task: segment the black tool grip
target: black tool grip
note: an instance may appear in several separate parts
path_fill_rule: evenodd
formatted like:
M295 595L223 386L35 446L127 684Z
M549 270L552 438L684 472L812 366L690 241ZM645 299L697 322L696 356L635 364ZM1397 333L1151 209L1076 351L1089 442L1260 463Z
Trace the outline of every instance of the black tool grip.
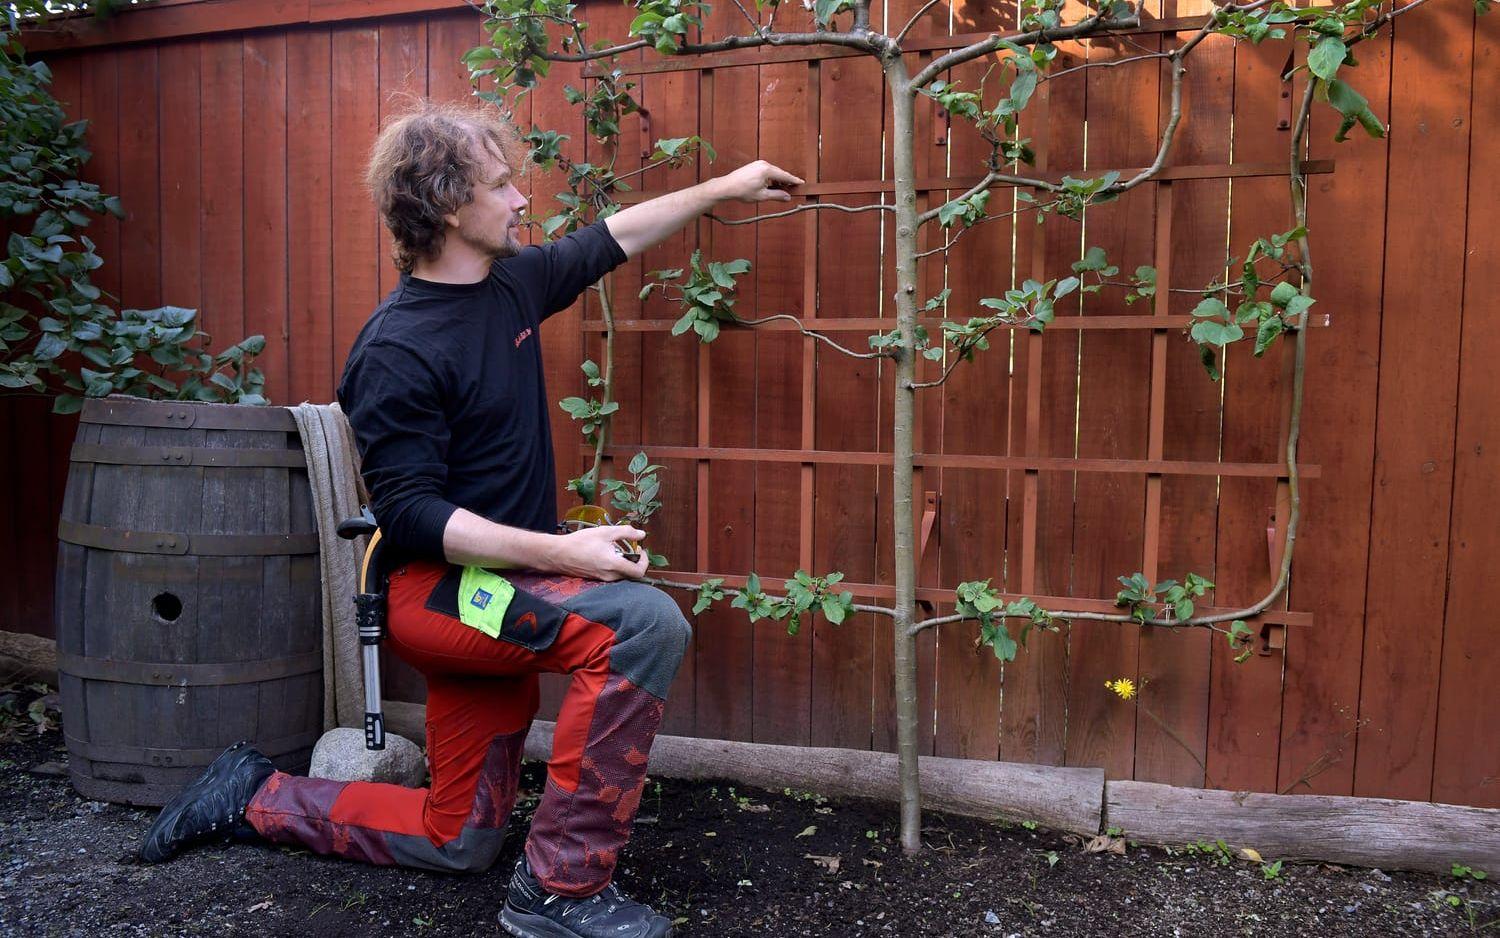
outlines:
M377 751L385 749L385 736L383 712L365 712L365 737L367 750Z

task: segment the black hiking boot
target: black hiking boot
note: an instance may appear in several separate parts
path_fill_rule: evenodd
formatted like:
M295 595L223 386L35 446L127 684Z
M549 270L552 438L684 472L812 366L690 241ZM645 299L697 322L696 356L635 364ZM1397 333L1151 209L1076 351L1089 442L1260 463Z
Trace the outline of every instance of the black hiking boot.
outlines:
M157 863L169 859L188 846L216 839L228 840L242 827L246 808L252 797L275 769L270 760L243 740L231 746L218 756L199 778L190 784L164 807L144 838L138 854L145 863Z
M580 899L547 893L532 873L525 856L518 862L509 885L507 900L499 916L500 926L508 933L519 938L666 938L673 933L669 920L657 914L648 906L625 897L613 883L594 895Z

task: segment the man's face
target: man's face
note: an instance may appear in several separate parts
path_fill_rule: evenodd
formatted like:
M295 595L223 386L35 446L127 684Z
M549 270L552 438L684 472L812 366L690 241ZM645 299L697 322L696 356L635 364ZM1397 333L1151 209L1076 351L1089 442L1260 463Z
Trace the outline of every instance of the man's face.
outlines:
M474 185L472 200L448 217L451 225L456 221L456 231L449 232L482 253L494 258L510 257L522 248L518 236L521 214L528 202L514 185L510 167L487 146L481 146L482 169Z

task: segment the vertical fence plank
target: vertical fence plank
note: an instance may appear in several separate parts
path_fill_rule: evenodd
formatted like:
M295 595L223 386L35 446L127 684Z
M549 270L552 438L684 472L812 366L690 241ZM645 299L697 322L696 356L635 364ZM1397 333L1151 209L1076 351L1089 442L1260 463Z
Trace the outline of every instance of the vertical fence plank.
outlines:
M1392 185L1389 190L1385 279L1386 316L1382 324L1371 551L1360 718L1370 722L1359 730L1354 794L1426 800L1431 792L1444 591L1446 586L1457 386L1454 362L1458 356L1464 261L1462 236L1468 188L1470 73L1474 13L1471 7L1452 5L1425 9L1396 23L1392 74L1390 168L1392 180L1424 179L1423 185ZM1446 56L1431 56L1434 47L1450 50Z
M122 49L118 74L120 86L119 165L119 196L127 216L121 224L122 237L117 261L121 269L120 305L125 308L150 308L161 304L161 237L159 155L160 133L158 49L149 45Z
M332 164L336 169L331 178L333 254L333 357L335 377L340 374L355 337L377 304L380 261L377 217L358 170L365 162L377 129L379 109L378 31L372 24L361 23L335 26L331 35L332 125Z
M749 741L753 736L753 691L754 629L741 610L720 606L697 616L695 639L697 733L709 737ZM707 527L698 533L704 551L698 569L735 574L752 568L754 559L756 466L750 462L725 461L707 464L706 474L700 472L700 499L707 502ZM705 445L741 447L753 446L755 429L757 337L750 331L728 330L708 347L708 390L699 403ZM717 69L712 72L713 98L727 105L711 109L704 134L718 154L717 172L727 171L758 157L758 109L728 103L758 100L758 67L749 66ZM707 224L707 250L715 260L757 259L758 224L729 227ZM738 306L746 316L759 315L759 270L739 279ZM713 39L738 32L737 11L719 4L707 24L707 35ZM714 213L726 219L743 219L755 215L754 207L724 203Z
M425 19L400 17L380 21L378 27L378 120L381 127L393 118L411 109L417 101L427 95L427 25ZM391 258L392 241L389 231L382 224L379 228L380 257L379 264L379 295L384 296L395 287L399 274Z
M883 673L880 655L888 653L889 618L857 614L836 627L819 616L814 623L813 744L864 749L871 745L872 676L875 724L882 724L887 688L874 676ZM879 581L873 541L879 475L889 470L867 466L820 465L814 468L814 566L818 574L837 569L854 581ZM849 59L823 62L819 69L820 105L818 123L823 142L818 178L823 182L880 175L880 146L854 128L877 121L884 83L875 62ZM881 213L822 212L817 224L817 314L820 318L871 317L879 307ZM873 360L855 360L819 346L816 352L816 445L822 449L867 451L877 448L876 420L882 406L878 364ZM874 204L878 197L838 196L829 199L849 205ZM844 333L838 339L856 350L864 345L859 335Z
M201 76L202 84L199 135L201 167L200 225L202 301L201 324L213 337L216 350L245 336L243 280L244 194L243 80L242 41L238 35L205 39L201 44Z
M1281 694L1282 653L1276 652L1235 664L1236 653L1221 639L1211 646L1211 662L1208 773L1211 784L1265 791L1276 788L1281 709L1273 704ZM1273 479L1221 478L1214 596L1220 605L1246 605L1262 598L1274 581L1265 533L1277 498ZM1284 462L1285 456L1273 414L1290 389L1282 379L1283 347L1257 361L1243 342L1231 348L1220 364L1224 374L1223 459L1229 461ZM1237 162L1269 162L1289 159L1290 129L1276 130L1292 87L1281 82L1280 71L1293 46L1289 41L1239 48L1234 65L1234 155ZM1229 253L1242 259L1253 240L1287 230L1292 226L1287 180L1279 178L1233 180ZM1274 265L1260 265L1267 278L1276 271ZM1304 412L1311 412L1321 406L1314 401Z
M473 89L467 68L462 64L462 56L481 42L481 33L476 28L476 16L471 9L432 14L427 20L426 83L427 93L431 100L438 103L451 102L470 104L479 104L472 97Z
M201 310L202 303L200 214L201 208L201 145L200 140L202 76L200 43L192 41L165 43L158 52L158 73L160 81L160 215L161 233L160 282L163 303Z
M264 374L266 395L275 403L288 403L289 389L288 255L287 192L287 123L288 115L287 36L281 32L248 34L244 40L245 123L252 131L245 136L244 250L245 266L243 286L246 331L266 337L265 354L255 362Z
M783 623L766 620L754 626L752 732L754 741L783 744L806 744L810 741L813 628L798 636L787 635ZM767 333L756 336L755 446L795 449L800 446L804 405L801 338L793 333ZM783 580L797 568L800 557L800 467L792 464L760 464L756 470L754 567L765 579L765 588L778 591ZM760 120L760 157L794 171L805 160L807 135L817 131L808 125L808 97L817 93L810 87L809 75L817 73L803 62L760 66L757 101ZM812 312L804 307L805 255L818 249L809 242L801 219L791 218L758 223L755 266L758 315L782 312L805 316ZM759 210L765 215L780 209L780 205Z
M1082 331L1052 331L1014 336L1011 449L1024 454L1069 457L1076 455L1079 345ZM1023 594L1071 595L1075 474L1033 471L1007 473L1009 511L1006 560L1006 586ZM1001 759L1059 765L1065 761L1070 634L1038 635L1004 672ZM1076 71L1044 82L1030 108L1021 115L1021 136L1033 139L1038 169L1081 171L1084 159L1084 117L1089 84L1087 71ZM1077 225L1057 218L1039 227L1032 212L1019 213L1015 227L1016 282L1027 278L1045 281L1062 275L1081 254ZM1062 43L1052 69L1058 72L1085 64L1088 52L1080 43ZM1058 303L1057 316L1080 315L1082 294L1075 294Z
M978 623L956 623L942 627L937 637L935 706L937 721L934 750L937 755L994 759L999 754L1001 714L1001 666L989 648L977 646ZM1006 523L1005 473L944 468L941 479L940 541L942 584L947 589L963 581L988 579L1003 586ZM941 396L943 408L942 453L991 454L1007 452L1008 421L1011 404L1009 355L1014 334L1008 330L991 334L991 349L958 366L942 389L923 393ZM1013 223L1000 219L954 235L959 238L946 255L936 254L918 263L940 271L946 266L947 315L961 321L980 312L979 299L1002 295L1011 285ZM979 172L990 155L990 147L968 122L954 121L948 134L948 172L961 176ZM949 31L960 33L1014 27L1015 15L983 3L956 3ZM952 77L966 89L977 90L991 62L987 57L954 70ZM992 189L987 212L998 215L1012 209L1013 189ZM985 85L984 105L992 108L1006 89L993 79ZM934 329L933 344L941 342L941 334ZM933 106L919 99L919 106Z
M1491 272L1500 268L1500 215L1490 187L1500 168L1500 134L1492 114L1479 113L1486 103L1500 100L1500 19L1492 15L1476 19L1474 47L1469 186L1464 302L1462 317L1453 517L1448 549L1450 569L1442 654L1432 799L1441 802L1500 807L1500 753L1488 715L1500 710L1500 689L1493 677L1500 672L1500 653L1494 640L1494 615L1488 589L1500 549L1500 528L1493 523L1490 507L1500 451L1500 409L1497 405L1492 363L1500 359L1500 300L1489 282Z
M287 119L287 193L288 267L287 298L291 340L288 350L288 403L331 401L342 362L333 361L333 323L332 158L331 32L326 28L305 28L287 33L287 81L290 92Z
M1137 676L1138 639L1133 630L1111 623L1081 623L1073 625L1070 661L1068 764L1102 766L1111 777L1129 778L1133 775L1134 711L1106 693L1103 684L1107 679ZM1142 458L1146 449L1147 374L1139 364L1148 360L1150 339L1146 333L1089 332L1082 336L1079 369L1078 454L1085 457ZM1077 477L1074 534L1074 595L1110 597L1119 589L1115 577L1141 569L1144 486L1140 478L1122 474L1083 473ZM1092 174L1108 167L1147 165L1154 154L1158 112L1158 73L1152 62L1089 72L1087 164ZM1089 244L1101 246L1123 272L1152 262L1152 205L1149 187L1128 193L1117 202L1087 210L1085 228ZM1135 311L1123 301L1122 289L1108 287L1084 301L1084 315L1105 316ZM1091 44L1090 61L1107 61L1139 53L1138 44L1154 51L1159 39L1128 44L1102 39Z
M1141 708L1137 718L1136 778L1182 785L1202 785L1209 703L1210 633L1196 629L1183 632L1149 630L1141 636ZM1230 156L1230 121L1233 99L1234 42L1224 37L1209 37L1191 55L1183 95L1183 122L1170 159L1177 164L1228 163ZM1162 454L1169 459L1215 461L1219 453L1220 387L1209 380L1199 361L1196 347L1176 332L1162 336L1166 341L1166 402ZM1229 184L1221 180L1183 180L1170 184L1173 217L1170 262L1173 285L1187 290L1222 279L1225 269ZM1157 578L1182 580L1189 571L1215 579L1215 511L1219 491L1212 477L1167 476L1160 479L1161 536ZM1157 309L1176 314L1189 313L1200 297L1192 294L1172 293L1157 296ZM1169 4L1165 16L1206 13L1209 5L1194 0ZM1170 37L1164 47L1175 48L1185 37Z
M649 456L653 445L690 446L696 442L698 395L696 389L699 353L697 335L673 336L669 333L655 332L641 336L642 362L640 406L642 448ZM643 147L653 149L656 140L699 135L699 70L687 70L646 77L641 101L652 117L650 139L642 139ZM663 480L673 494L671 501L683 508L671 524L655 526L651 548L684 567L694 562L697 544L697 465L693 460L659 459ZM689 655L678 670L662 731L685 735L693 733L695 706L695 661ZM682 267L698 245L697 226L688 225L642 255L645 272ZM682 167L659 167L644 173L641 190L656 195L695 185L698 167L691 163ZM682 312L680 304L656 292L644 303L643 317L653 319L676 319ZM678 601L692 605L684 594L673 594ZM639 283L630 283L625 289L639 290Z
M1385 252L1388 144L1359 133L1340 144L1332 141L1336 119L1325 109L1315 111L1310 143L1312 157L1337 159L1336 173L1310 178L1309 222L1313 231L1361 232L1330 251L1314 245L1316 313L1331 316L1331 328L1309 334L1301 460L1322 466L1322 478L1304 485L1304 519L1297 546L1292 603L1314 614L1313 628L1288 630L1277 789L1320 794L1352 794L1370 537L1377 385L1379 376L1383 288L1380 272ZM1383 118L1388 112L1391 55L1388 35L1361 44L1358 69L1348 76Z

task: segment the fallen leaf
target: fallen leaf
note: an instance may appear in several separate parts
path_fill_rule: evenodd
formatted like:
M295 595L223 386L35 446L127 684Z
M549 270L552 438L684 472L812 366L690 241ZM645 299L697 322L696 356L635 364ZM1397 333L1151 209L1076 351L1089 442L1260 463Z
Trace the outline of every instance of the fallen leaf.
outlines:
M1252 848L1246 847L1241 849L1237 852L1240 859L1259 863L1263 862L1262 855L1256 850Z
M807 854L803 856L830 873L837 873L841 865L841 856L828 856Z
M246 911L248 913L252 913L262 911L268 908L272 905L272 901L268 899L249 907Z
M816 833L817 829L815 825L809 825L798 834L793 839L811 836Z
M1084 851L1088 853L1109 853L1117 855L1126 855L1126 843L1123 837L1113 837L1107 834L1100 834L1089 840L1084 846Z
M769 805L763 804L740 804L741 811L747 811L753 813L766 813L770 811Z

